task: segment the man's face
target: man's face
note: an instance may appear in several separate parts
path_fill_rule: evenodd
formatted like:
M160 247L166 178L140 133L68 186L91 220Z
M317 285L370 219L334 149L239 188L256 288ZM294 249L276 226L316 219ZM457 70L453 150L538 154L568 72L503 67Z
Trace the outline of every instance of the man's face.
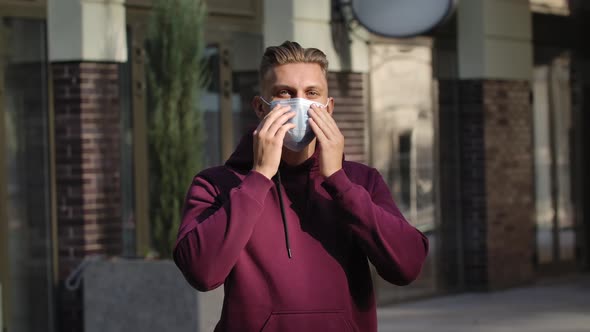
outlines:
M273 67L263 78L262 87L262 97L269 102L280 99L303 98L325 104L328 102L328 90L326 78L319 64L313 63L291 63ZM264 117L270 110L269 106L263 103L259 103L257 113L260 118ZM332 108L330 104L328 110L331 114Z

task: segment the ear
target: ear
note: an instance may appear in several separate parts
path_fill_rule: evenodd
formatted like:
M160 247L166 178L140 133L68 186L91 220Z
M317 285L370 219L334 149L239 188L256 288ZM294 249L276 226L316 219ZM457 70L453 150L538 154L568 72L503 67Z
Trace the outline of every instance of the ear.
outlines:
M266 115L265 107L263 106L267 105L260 99L260 96L254 96L252 100L251 105L255 113L259 120L262 120Z
M333 114L334 108L334 99L333 97L329 97L327 108L327 112L331 115Z

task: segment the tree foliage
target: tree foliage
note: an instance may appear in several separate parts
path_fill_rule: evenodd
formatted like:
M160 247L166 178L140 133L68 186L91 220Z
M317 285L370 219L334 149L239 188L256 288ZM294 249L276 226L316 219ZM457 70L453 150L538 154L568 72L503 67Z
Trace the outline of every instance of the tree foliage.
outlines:
M205 64L203 60L204 46L203 30L206 11L204 0L153 0L154 4L146 48L148 61L149 107L150 112L149 121L150 201L150 218L153 249L162 257L170 257L181 217L181 210L188 185L193 177L202 167L202 143L204 138L201 112L199 108L199 99L200 91L205 83Z

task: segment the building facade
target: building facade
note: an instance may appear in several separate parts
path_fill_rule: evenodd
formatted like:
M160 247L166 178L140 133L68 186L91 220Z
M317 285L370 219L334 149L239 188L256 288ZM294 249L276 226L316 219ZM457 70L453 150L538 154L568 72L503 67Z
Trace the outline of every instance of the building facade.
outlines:
M590 225L586 217L587 159L584 125L588 123L590 86L590 50L582 33L589 30L590 6L581 1L539 0L461 0L455 13L444 24L427 34L404 40L376 36L359 27L347 7L337 0L210 0L206 32L206 55L212 76L201 100L206 126L206 165L220 164L230 155L240 138L257 121L249 103L258 90L257 69L264 47L290 40L326 51L330 62L329 87L336 104L335 118L346 138L346 159L368 163L383 174L401 211L431 240L431 251L420 278L411 287L394 287L375 276L378 304L385 305L406 299L461 291L490 291L530 283L539 278L587 270L590 265ZM65 286L84 259L97 255L143 257L149 250L146 59L144 47L150 10L149 0L0 0L0 327L10 332L83 330L82 292Z

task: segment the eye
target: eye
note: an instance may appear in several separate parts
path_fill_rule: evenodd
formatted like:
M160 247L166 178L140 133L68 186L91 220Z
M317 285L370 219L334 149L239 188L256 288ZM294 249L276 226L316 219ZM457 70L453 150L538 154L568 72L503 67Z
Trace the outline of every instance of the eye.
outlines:
M286 98L291 96L290 92L288 90L284 89L278 91L277 96Z
M313 97L321 96L320 95L320 93L316 90L311 90L307 92L307 95Z

